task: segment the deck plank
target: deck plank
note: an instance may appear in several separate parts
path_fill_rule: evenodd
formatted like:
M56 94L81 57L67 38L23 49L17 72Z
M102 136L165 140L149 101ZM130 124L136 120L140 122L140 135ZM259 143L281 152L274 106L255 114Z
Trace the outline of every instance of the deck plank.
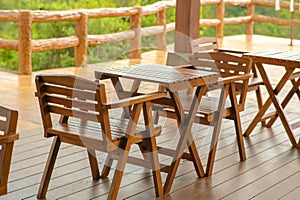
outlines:
M277 120L271 129L262 127L258 124L249 138L244 138L247 158L245 162L240 162L233 123L229 120L224 120L220 136L213 173L212 177L198 178L191 163L183 160L180 164L170 194L160 199L173 200L189 199L194 200L203 199L207 200L214 199L282 199L286 200L299 198L300 192L300 151L292 147L280 120ZM1 94L1 103L5 105L19 110L19 117L18 132L21 138L15 142L7 194L0 197L1 200L24 199L35 199L52 140L44 138L37 100L34 96L35 87L34 82L34 76L39 73L69 73L93 79L93 70L106 67L108 65L92 65L85 68L71 68L41 71L35 73L31 76L21 76L0 71L0 76L2 81ZM59 153L47 195L47 199L106 199L113 174L113 169L108 178L92 181L89 165L85 149L63 144ZM119 193L119 199L139 200L155 199L152 177L150 172L137 166L128 165L124 175ZM252 50L270 49L269 45L273 45L274 38L255 36L251 42L245 48L244 36L231 36L224 39L222 47ZM205 166L209 149L210 133L206 127L202 125L194 126L194 137L202 162ZM163 134L157 138L157 144L170 146L178 141L178 131L174 120L166 120L164 124ZM248 93L245 111L241 113L243 131L250 123L257 111L254 93ZM296 130L297 139L300 135L299 120L299 100L294 97L286 109L288 119ZM142 63L152 62L165 63L165 53L153 51L143 54L142 60L133 62ZM289 42L284 46L285 40L277 39L276 49L281 49L300 51L300 45L293 47L288 46ZM279 67L267 69L272 75L271 81L276 80L282 71ZM100 169L102 167L106 154L97 152ZM169 164L170 158L160 155L160 160ZM123 65L134 64L128 60L116 64ZM149 85L143 85L143 89L147 90L151 89ZM112 87L108 86L106 91L113 92ZM263 88L264 98L267 93ZM163 182L167 174L163 174ZM6 92L9 87L11 92Z

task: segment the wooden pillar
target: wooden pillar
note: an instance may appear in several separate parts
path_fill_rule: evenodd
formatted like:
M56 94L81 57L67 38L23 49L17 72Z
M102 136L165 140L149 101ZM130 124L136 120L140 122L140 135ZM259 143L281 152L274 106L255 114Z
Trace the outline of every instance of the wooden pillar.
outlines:
M79 42L79 44L78 45L74 47L75 55L75 66L78 67L83 67L87 65L87 53L88 43L87 39L88 33L88 15L84 13L80 13L81 16L79 20L76 25L76 34L78 38Z
M130 53L129 51L130 58L134 58L133 59L137 58L141 58L141 31L142 13L142 9L141 7L137 7L135 8L139 11L138 12L137 14L130 17L130 29L134 31L135 33L135 37L132 39L130 39Z
M176 12L175 33L175 47L174 51L176 52L183 53L187 53L189 50L188 46L189 42L191 39L195 39L199 37L199 30L200 8L200 0L176 0Z
M19 42L18 46L19 56L19 66L18 73L21 75L28 75L32 73L32 38L31 40L32 32L32 15L30 11L20 11L19 18Z

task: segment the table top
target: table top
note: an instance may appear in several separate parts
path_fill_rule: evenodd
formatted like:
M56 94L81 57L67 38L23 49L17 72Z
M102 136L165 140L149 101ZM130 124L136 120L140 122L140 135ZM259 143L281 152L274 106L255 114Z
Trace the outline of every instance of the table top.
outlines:
M243 56L249 57L253 59L255 63L256 62L259 62L269 64L281 65L285 65L285 63L290 63L294 64L293 67L300 67L300 52L295 52L284 50L274 50L271 49L267 50L259 51L255 52L245 53Z
M103 79L115 77L120 77L137 80L149 82L156 83L163 85L171 91L176 91L184 89L190 88L207 84L215 83L218 79L219 75L215 72L196 70L184 68L178 68L170 66L155 64L140 64L136 65L111 68L107 68L103 70L95 70L95 79Z

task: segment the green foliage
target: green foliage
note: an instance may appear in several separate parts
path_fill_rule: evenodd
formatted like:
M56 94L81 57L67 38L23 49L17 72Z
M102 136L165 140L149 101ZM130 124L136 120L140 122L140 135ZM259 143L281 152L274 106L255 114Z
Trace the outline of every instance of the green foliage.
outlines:
M0 49L0 67L11 70L18 70L18 57L15 51L7 50Z
M0 9L5 10L11 10L15 9L20 10L62 10L85 9L91 9L105 7L121 7L142 6L152 4L160 0L51 0L6 0L0 2ZM47 51L32 54L32 59L33 71L44 69L74 66L74 48ZM32 37L34 40L38 39L57 38L71 36L75 36L75 22L57 22L53 23L33 23L32 30ZM126 58L129 48L129 41L123 41L115 44L105 44L94 47L88 47L88 63L94 63L108 61L118 58ZM111 18L89 19L88 30L88 34L106 34L119 32L130 29L129 17L109 17ZM290 37L290 27L274 25L269 23L255 23L254 29L254 33L257 34L281 37ZM14 70L18 70L18 53L15 51L11 51L0 49L0 67ZM0 22L0 38L14 40L18 40L18 23L10 22ZM275 11L274 8L258 7L258 5L255 10L256 14L271 16L286 19L290 19L291 15L288 9L282 9L279 11ZM245 16L247 12L246 7L240 6L232 6L226 5L225 17L232 17ZM201 6L200 14L202 19L211 19L216 18L216 5ZM224 35L230 35L245 34L245 24L237 25L225 25L224 30ZM142 37L142 43L143 51L156 48L156 36ZM142 27L147 27L156 25L156 15L143 16ZM215 27L200 27L199 35L204 36L214 36L216 33ZM176 10L173 8L167 10L167 23L175 22ZM167 33L167 44L174 43L174 31ZM300 32L300 27L295 27L295 33ZM295 18L299 19L300 15L296 12ZM294 37L300 37L298 34Z
M85 9L91 9L105 7L128 7L142 5L147 5L155 2L159 0L88 0L51 0L12 0L8 1L0 1L0 8L4 10L11 10L15 9L20 10L62 10ZM64 67L74 66L74 48L69 48L68 49L47 51L32 54L32 70L35 71L45 69ZM56 22L54 23L33 23L32 28L32 39L38 39L57 38L71 36L75 35L75 22ZM116 44L105 44L94 47L89 47L88 63L102 62L118 58L125 58L128 52L129 46L128 41L124 41ZM130 29L129 17L111 17L113 18L89 19L88 30L89 34L105 34L119 32ZM9 51L1 49L0 54L1 58L0 63L0 67L16 70L18 69L18 53L14 51ZM0 38L18 40L18 23L5 22L0 24ZM147 26L149 23L154 24L155 16L149 16L149 18L143 20L143 26ZM154 39L149 37L142 42L147 45Z

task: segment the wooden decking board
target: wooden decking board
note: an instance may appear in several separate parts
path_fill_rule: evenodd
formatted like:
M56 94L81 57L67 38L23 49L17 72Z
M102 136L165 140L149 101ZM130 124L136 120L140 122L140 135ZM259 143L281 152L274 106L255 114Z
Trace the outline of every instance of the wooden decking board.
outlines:
M90 179L90 177L87 177L88 180L89 178L88 182ZM237 157L237 155L234 156ZM234 139L233 138L233 140L234 140ZM89 170L89 169L88 168L88 170ZM193 169L192 168L192 170L193 170ZM55 179L55 181L56 181L56 180Z
M187 178L184 176L186 175L182 176L184 180L179 180L180 186L178 187L182 188L180 187L184 187L184 185L181 185L184 183L185 185L187 181L191 180L195 180L195 176L193 175ZM139 195L137 198L133 198L136 199L140 199L146 195L144 194ZM239 163L238 159L235 159L235 165L237 163ZM182 177L179 175L177 176L175 181L178 179L181 179L178 177ZM186 169L186 166L185 166L183 167L182 168L182 169ZM175 190L175 191L177 190L173 188L172 191ZM192 172L189 172L189 174L192 174ZM237 155L233 155L236 157L237 157ZM179 171L181 172L180 168ZM222 167L224 166L222 165L221 165ZM233 163L234 163L234 162L230 162ZM182 165L184 165L183 163ZM218 174L217 176L219 176ZM193 181L192 183L194 183ZM173 183L175 184L177 183ZM238 172L238 169L237 170Z
M271 171L277 167L276 164L284 162L284 159L287 159L286 162L290 162L292 160L286 154L290 153L285 148L281 147L281 148L275 150L277 154L273 159L277 159L276 162L270 163L271 159L267 159L264 164L261 164L250 169L251 158L246 160L243 164L238 164L234 166L235 170L230 169L227 169L227 173L218 174L218 173L213 174L213 176L209 178L210 186L207 185L206 181L200 179L196 182L205 185L202 187L206 189L198 191L195 193L190 191L195 187L194 183L188 187L184 188L185 191L180 190L170 194L173 196L183 196L183 194L190 193L195 195L191 199L211 199L211 195L215 195L213 199L219 199L223 197L230 192L238 189L243 187L250 182L255 180L260 177L259 173L262 172L259 170L266 171L263 169L268 169L268 171ZM222 180L216 185L211 185L211 184L216 182L218 178ZM278 151L279 153L281 149L284 153L278 156ZM261 159L267 158L264 154ZM232 172L228 173L228 170L230 170ZM278 159L281 159L279 163ZM242 169L240 165L243 165ZM226 180L226 175L228 177ZM239 175L239 173L243 173ZM179 183L178 179L176 179ZM271 150L274 151L274 149Z
M299 158L299 154L294 160L289 160L281 166L273 171L269 171L268 173L264 175L240 189L222 198L222 199L226 200L227 198L228 200L235 199L250 199L254 197L258 194L264 191L269 189L278 183L282 181L284 181L285 177L288 177L293 175L299 173L299 167L296 162L298 162ZM264 168L265 170L265 165Z
M283 200L296 200L298 197L300 193L300 187L299 185L295 186L293 185L287 193L283 194L282 195L278 197L278 199ZM297 174L296 178L294 175L293 177L295 177L295 179L296 183L297 183L299 179L299 175ZM295 184L295 182L292 183Z
M60 194L62 192L57 192ZM55 179L54 181L56 181ZM66 191L68 191L67 189Z
M298 189L296 188L300 186L296 183L298 183L300 176L300 170L294 171L292 172L294 173L290 173L290 176L286 176L289 175L285 173L290 169L285 169L285 168L281 170L284 170L283 177L273 185L269 184L268 185L269 187L261 192L252 197L252 199L258 200L271 199L279 199L289 193L293 190ZM295 160L297 161L293 161L293 165L292 167L296 166L298 169L298 163L294 163L295 162L299 162L299 159ZM272 177L268 178L273 181L275 177L277 180L277 177L272 174L271 175ZM262 183L265 184L266 186L266 183ZM278 175L281 176L281 175L282 174ZM297 198L295 195L294 198L296 197Z
M170 194L160 199L164 200L177 200L187 199L196 200L203 199L207 200L214 199L256 199L260 200L277 199L289 200L298 198L300 194L300 167L299 150L292 147L287 135L279 118L271 129L265 128L258 124L249 138L244 138L247 158L245 162L240 162L237 148L233 123L228 120L223 120L223 124L217 151L213 174L211 177L197 178L192 162L182 161L178 169ZM18 130L21 138L15 142L7 195L0 196L1 200L35 199L40 181L52 140L43 138L43 132L37 100L34 96L34 75L40 73L65 73L66 69L34 73L31 77L12 75L6 72L0 72L2 80L2 103L20 111ZM108 179L93 182L85 149L62 145L50 184L47 199L61 199L65 200L72 199L91 199L102 200L106 199L114 169ZM155 199L151 173L141 168L130 165L126 170L120 191L119 199L140 200L150 200ZM299 99L295 96L285 110L298 139L300 134L299 122ZM245 111L241 113L243 131L249 125L257 110L254 92L248 94ZM165 145L171 142L178 133L175 120L167 120L164 126L163 134L157 138L158 144ZM210 135L207 131L195 135L195 140L204 168L206 163ZM234 37L225 37L223 41L223 47L227 47L240 49L239 45L245 45L244 40L235 35ZM248 50L270 49L264 39L260 41L255 37ZM93 78L93 70L100 68L95 65L90 68L86 68L79 72L70 67L69 72ZM278 67L271 67L266 70L272 75L271 81L277 80L283 70ZM105 154L97 153L100 170L103 165ZM170 158L160 155L160 159L169 164ZM284 48L293 48L299 52L299 45L291 47L287 44ZM143 85L143 90L151 90L150 85ZM110 92L114 91L109 83L106 89ZM199 126L199 132L208 128L204 126ZM147 54L152 63L156 61L151 56ZM262 87L265 101L266 90ZM164 181L167 174L162 173ZM161 60L162 54L159 63L164 62L165 58ZM22 80L26 86L22 88ZM9 86L11 92L6 92ZM286 92L285 87L282 98ZM277 43L281 39L276 39Z
M217 174L222 172L223 171L219 172L217 170L217 166L222 166L223 168L223 165L219 165L218 161L217 160L215 168L214 171L215 169L215 174L210 178L215 179L216 177L217 176L223 178L224 178L224 176L229 173L226 170L225 168L225 172L226 171L225 174ZM238 174L241 169L239 169L239 165L241 165L242 164L238 162L237 162L233 164L237 165L237 169L234 171L233 170L229 177L232 177L233 174ZM250 158L251 158L251 154L250 156L247 150L247 155L248 157L246 161L242 163L243 166L245 167L249 165L249 162L252 163ZM263 158L265 158L264 152L263 152L259 154ZM275 158L278 154L277 153L279 152L275 151ZM181 193L183 194L188 192L188 190L184 192ZM174 191L175 184L177 183L174 183L173 189ZM183 187L181 186L183 185L179 185L179 188ZM230 163L230 161L228 161L225 163ZM175 179L178 181L178 178ZM228 181L227 179L225 182ZM270 149L273 150L273 148ZM181 183L180 180L179 183ZM254 162L253 163L257 163L255 162ZM253 148L255 148L254 146ZM267 153L266 151L265 153ZM246 163L247 161L247 165Z

